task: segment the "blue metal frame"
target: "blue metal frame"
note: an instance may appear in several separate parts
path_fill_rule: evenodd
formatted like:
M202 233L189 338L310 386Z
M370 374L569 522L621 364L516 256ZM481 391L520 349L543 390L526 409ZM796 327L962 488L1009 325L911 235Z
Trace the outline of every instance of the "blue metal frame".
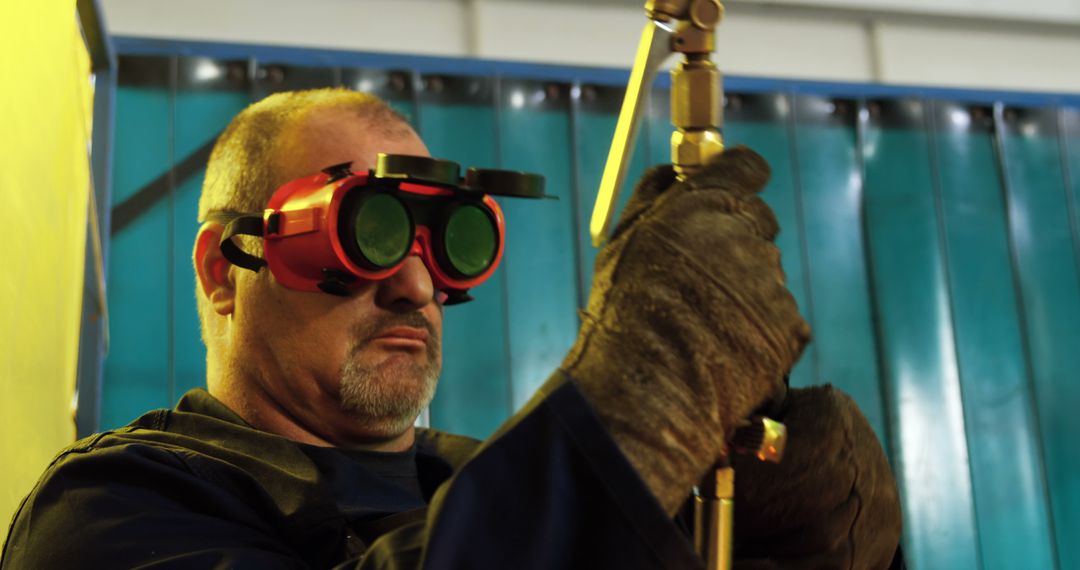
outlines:
M567 82L583 82L604 85L625 85L629 77L629 69L524 63L470 58L461 58L254 45L218 42L206 42L117 36L112 39L117 52L127 55L166 55L199 56L227 59L255 58L259 60L306 65L367 67L409 69L417 72L462 75L497 76ZM921 86L779 79L744 76L727 76L724 83L728 90L742 92L777 92L802 93L850 98L891 98L912 97L992 104L997 102L1021 106L1065 106L1080 107L1080 94L1023 92L1002 90L978 90ZM657 86L669 87L671 82L667 73L657 77ZM628 64L630 60L632 46L628 46Z
M77 436L83 437L99 430L104 357L108 349L108 313L104 288L107 276L111 209L112 159L117 60L116 51L108 34L99 0L78 0L77 7L95 78L91 164L93 187L92 204L97 207L88 210L88 216L96 214L96 223L88 223L81 322L77 370L77 405L76 422Z

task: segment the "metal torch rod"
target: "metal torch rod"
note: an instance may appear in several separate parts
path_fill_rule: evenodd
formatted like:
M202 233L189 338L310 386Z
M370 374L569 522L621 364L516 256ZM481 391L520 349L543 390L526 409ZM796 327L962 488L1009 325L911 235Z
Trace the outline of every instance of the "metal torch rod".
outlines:
M675 53L682 53L685 59L672 71L671 118L675 130L671 138L672 162L679 178L683 180L724 149L720 131L722 124L722 86L720 72L710 57L715 48L715 29L724 15L720 0L648 0L644 6L649 19L641 38L590 223L590 233L594 246L599 247L606 240L613 208L625 178L641 117L653 79L665 59ZM733 554L734 500L734 469L725 461L716 467L699 487L695 500L695 546L710 570L731 570ZM756 455L761 459L779 461L787 434L782 424L757 418L763 428L750 431L763 437Z
M732 567L733 551L734 505L734 469L724 461L715 467L698 488L695 498L694 521L694 541L696 550L706 564L708 570L728 570Z

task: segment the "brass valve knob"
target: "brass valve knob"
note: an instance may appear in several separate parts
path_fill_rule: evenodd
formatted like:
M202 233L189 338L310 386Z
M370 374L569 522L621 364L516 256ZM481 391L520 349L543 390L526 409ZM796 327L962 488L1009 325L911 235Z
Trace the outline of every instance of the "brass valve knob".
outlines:
M784 424L763 416L753 416L748 423L736 429L732 439L732 446L737 453L752 454L762 461L778 463L782 460L787 441L787 430Z

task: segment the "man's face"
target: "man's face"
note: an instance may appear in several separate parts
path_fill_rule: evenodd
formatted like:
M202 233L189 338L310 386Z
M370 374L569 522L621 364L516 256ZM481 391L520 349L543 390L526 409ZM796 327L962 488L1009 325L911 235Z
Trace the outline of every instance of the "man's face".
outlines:
M298 426L323 441L340 446L377 444L407 435L419 412L430 402L441 367L442 308L436 301L431 277L419 257L412 256L398 273L386 280L366 283L346 298L318 292L302 292L284 288L265 270L258 274L234 269L237 279L233 333L234 365L243 367L263 399ZM308 176L327 166L352 161L354 171L360 172L373 167L378 152L428 156L428 150L414 133L387 137L346 111L318 110L279 140L279 166L284 181Z

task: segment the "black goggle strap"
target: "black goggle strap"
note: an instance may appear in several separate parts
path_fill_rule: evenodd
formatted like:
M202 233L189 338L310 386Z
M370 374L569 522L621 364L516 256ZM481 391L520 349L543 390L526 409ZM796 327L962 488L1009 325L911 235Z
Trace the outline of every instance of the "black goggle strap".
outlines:
M220 248L225 258L234 265L256 272L267 265L266 260L243 251L232 238L238 235L249 235L259 237L264 237L263 217L256 215L241 215L228 221L223 232L220 244Z

